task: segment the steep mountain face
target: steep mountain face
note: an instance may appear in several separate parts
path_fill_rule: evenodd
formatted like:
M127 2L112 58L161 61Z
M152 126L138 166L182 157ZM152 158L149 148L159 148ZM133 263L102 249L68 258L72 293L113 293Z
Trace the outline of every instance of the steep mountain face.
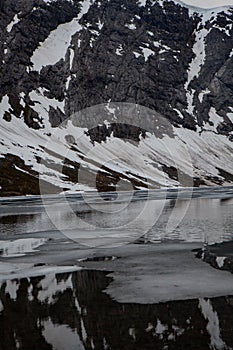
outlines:
M233 10L229 7L207 10L196 9L170 0L145 1L141 0L86 0L82 1L70 0L1 0L0 5L0 66L0 150L0 177L1 195L40 193L40 188L47 193L69 190L92 189L107 190L148 187L223 184L233 182L232 154L233 142Z

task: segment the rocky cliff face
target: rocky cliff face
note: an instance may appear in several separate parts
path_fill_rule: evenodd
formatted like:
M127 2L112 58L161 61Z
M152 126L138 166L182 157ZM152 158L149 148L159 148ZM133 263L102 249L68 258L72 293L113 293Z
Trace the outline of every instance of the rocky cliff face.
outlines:
M107 0L92 1L60 0L27 0L21 1L1 0L0 45L0 117L1 171L0 182L2 195L39 192L39 176L45 192L84 188L113 189L121 179L122 188L154 187L164 185L190 185L194 181L195 185L221 184L233 181L232 161L233 135L233 9L227 8L204 10L186 7L177 1Z

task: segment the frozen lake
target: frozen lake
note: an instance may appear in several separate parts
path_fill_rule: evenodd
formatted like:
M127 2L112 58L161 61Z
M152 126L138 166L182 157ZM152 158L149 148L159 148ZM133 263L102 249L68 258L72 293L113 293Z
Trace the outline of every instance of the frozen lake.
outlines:
M229 272L217 270L196 258L192 250L202 246L204 242L213 243L233 240L233 188L221 188L177 190L127 193L107 193L100 196L96 193L62 196L34 197L0 198L0 332L1 336L0 349L9 350L14 349L83 350L184 349L233 349L233 278Z

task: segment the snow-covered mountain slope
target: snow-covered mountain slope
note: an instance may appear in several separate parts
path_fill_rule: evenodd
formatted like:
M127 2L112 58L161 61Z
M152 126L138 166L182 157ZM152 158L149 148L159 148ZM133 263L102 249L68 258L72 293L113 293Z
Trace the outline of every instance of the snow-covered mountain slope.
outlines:
M0 3L0 32L1 36L0 47L0 151L0 191L1 195L39 193L40 189L45 193L89 189L108 190L148 187L222 184L233 183L233 10L229 7L210 9L199 9L168 0L146 1L100 0L96 1L42 0L28 0L20 1L8 0Z

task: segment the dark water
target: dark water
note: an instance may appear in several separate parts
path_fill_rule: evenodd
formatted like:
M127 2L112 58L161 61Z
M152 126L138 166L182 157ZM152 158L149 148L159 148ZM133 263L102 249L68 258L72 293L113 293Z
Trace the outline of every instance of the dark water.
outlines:
M0 350L7 350L19 349L26 350L89 350L93 349L100 350L132 350L181 349L189 350L216 349L233 349L233 296L210 299L202 299L170 302L166 303L145 305L137 304L120 304L110 299L110 297L102 291L111 280L104 272L82 270L78 272L29 278L2 283L0 291Z

